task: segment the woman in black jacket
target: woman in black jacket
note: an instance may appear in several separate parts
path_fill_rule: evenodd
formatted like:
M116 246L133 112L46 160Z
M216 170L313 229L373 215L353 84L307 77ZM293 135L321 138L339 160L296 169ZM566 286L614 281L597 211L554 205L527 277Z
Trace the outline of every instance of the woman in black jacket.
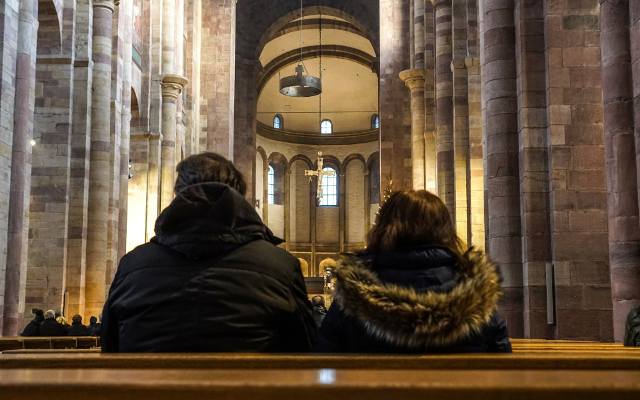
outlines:
M385 353L470 352L511 352L505 321L495 312L501 292L499 275L496 268L481 252L471 249L465 251L462 242L457 236L448 209L438 197L426 191L395 192L382 207L373 228L369 233L367 250L359 255L343 258L336 272L335 300L322 324L317 350L322 352Z
M298 260L277 246L280 242L262 222L251 204L245 200L246 184L232 163L217 154L205 153L184 159L177 167L176 197L157 219L155 228L156 236L148 243L138 247L123 257L111 287L108 299L103 310L101 332L103 352L308 352L316 338L316 328Z

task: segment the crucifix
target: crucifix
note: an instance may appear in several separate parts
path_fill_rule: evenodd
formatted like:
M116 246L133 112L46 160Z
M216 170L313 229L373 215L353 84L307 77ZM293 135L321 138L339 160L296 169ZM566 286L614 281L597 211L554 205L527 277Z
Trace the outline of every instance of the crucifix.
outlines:
M336 175L335 171L331 170L327 171L324 170L324 163L323 154L320 150L318 153L317 166L317 170L305 170L305 176L309 177L309 180L312 181L313 177L317 177L317 200L319 204L323 198L323 188L322 183L323 177L327 176L328 177Z

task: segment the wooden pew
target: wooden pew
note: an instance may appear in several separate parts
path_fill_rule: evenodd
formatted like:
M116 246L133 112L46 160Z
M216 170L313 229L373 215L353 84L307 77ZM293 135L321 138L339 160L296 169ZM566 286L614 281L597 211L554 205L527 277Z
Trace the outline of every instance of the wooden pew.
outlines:
M53 398L76 399L119 400L127 398L161 400L177 399L184 400L214 399L219 400L326 400L343 399L356 400L471 399L508 399L589 400L594 399L637 400L640 395L640 371L553 371L519 370L506 371L484 370L344 370L322 369L249 370L221 369L180 370L74 369L60 370L0 369L0 399L47 400Z
M99 338L95 337L0 337L0 352L9 350L32 349L87 349L99 347Z
M459 370L486 369L511 370L640 370L640 351L633 349L627 351L616 351L611 353L583 351L563 352L516 352L512 354L464 354L407 356L403 355L332 355L310 354L300 355L242 354L102 354L96 351L86 352L79 350L65 351L45 350L29 353L10 352L0 355L0 369L71 369L75 368L98 369L102 368L157 369L268 369L324 368L345 369L390 369L431 370L444 369Z

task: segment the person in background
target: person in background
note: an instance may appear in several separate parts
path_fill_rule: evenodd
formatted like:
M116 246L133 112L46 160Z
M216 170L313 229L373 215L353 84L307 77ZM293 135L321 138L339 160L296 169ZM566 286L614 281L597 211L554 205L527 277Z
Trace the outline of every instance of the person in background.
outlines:
M394 192L381 208L374 226L367 236L367 250L355 256L343 258L336 271L336 288L334 300L320 330L320 339L317 349L322 352L388 353L473 352L511 352L505 321L496 312L498 300L501 296L500 279L496 266L488 260L482 252L466 248L456 234L448 209L438 197L426 191Z
M88 327L82 324L82 316L77 314L72 317L72 324L67 330L68 336L89 336L89 331Z
M40 336L66 336L66 328L62 325L56 321L55 314L54 310L47 310L44 315L44 321L40 324L39 331Z
M325 301L323 296L317 295L312 297L311 302L313 309L313 317L318 329L321 325L327 313L327 309L325 305Z
M70 326L67 321L66 317L65 317L61 315L56 317L56 321L61 325L67 330L71 327Z
M89 336L100 336L101 325L98 321L98 317L92 316L90 318L90 323L88 327L88 330Z
M625 332L625 338L624 342L625 346L636 347L640 347L640 307L635 307L637 308L631 310L628 316L626 321Z
M44 313L42 309L32 309L32 314L34 315L34 319L29 322L25 327L20 336L39 336L40 329L40 325L44 320Z
M178 164L174 199L158 218L155 227L156 236L148 243L138 247L122 258L102 313L101 343L103 352L306 352L311 350L317 331L299 262L295 257L276 246L282 243L264 224L252 205L245 198L246 184L241 174L230 161L215 153L204 153L186 158Z

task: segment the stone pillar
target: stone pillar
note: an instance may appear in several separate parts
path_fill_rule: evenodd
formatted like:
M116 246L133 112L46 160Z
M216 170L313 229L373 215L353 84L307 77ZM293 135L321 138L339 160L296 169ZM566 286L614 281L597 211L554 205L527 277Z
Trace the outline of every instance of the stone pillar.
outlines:
M438 194L448 208L455 222L455 179L454 156L453 113L453 77L451 65L453 55L452 48L452 0L434 0L436 27L436 67L435 71L436 81L436 120L437 174Z
M630 35L632 63L632 74L634 83L636 82L640 82L640 51L636 51L636 49L640 49L640 4L636 1L630 1ZM636 152L636 170L640 172L640 92L640 88L634 87L633 95L634 103L635 148ZM638 197L640 200L640 173L638 175Z
M91 134L90 167L87 248L87 265L85 299L86 303L85 315L100 315L105 298L106 278L109 252L108 245L110 182L113 178L110 173L111 145L111 133L110 118L111 114L112 24L115 5L113 0L94 0L93 5L93 92L91 113L92 117Z
M433 5L431 0L424 0L424 28L425 32L424 37L424 62L425 72L424 77L425 81L424 86L424 104L425 108L424 117L424 136L425 158L424 169L425 167L425 189L433 193L437 193L437 160L436 137L436 123L435 119L436 113L435 61L435 18Z
M73 100L71 138L69 192L68 197L69 202L67 252L67 260L65 280L65 287L67 292L66 311L68 315L80 314L84 316L86 273L88 204L89 190L91 127L92 81L93 65L91 43L92 22L92 6L87 2L78 2L76 10L75 38L76 50L73 71L74 78L73 87Z
M202 128L207 134L202 136L201 149L216 152L232 160L234 156L234 119L235 67L235 52L229 49L235 49L236 17L236 2L225 0L209 0L203 8L202 41L201 83L202 103Z
M455 222L458 236L467 243L471 243L469 192L469 124L468 74L465 61L467 56L467 0L452 0L452 56L451 69L453 76L453 120L454 154L455 202L456 207L455 216Z
M347 240L347 215L346 217L347 209L347 203L346 199L347 187L347 169L346 165L343 165L339 173L339 180L338 184L339 194L338 200L339 210L339 252L344 254L345 250L345 244Z
M631 53L629 37L629 0L613 2L600 0L600 12L602 69L606 171L608 196L609 255L613 304L614 340L619 341L624 340L624 330L626 318L630 310L640 304L640 230L637 183L638 176L635 161L633 94L633 83L631 71Z
M507 320L510 334L514 337L521 337L523 332L520 199L519 188L517 113L514 107L517 102L515 51L514 0L494 2L481 2L482 29L483 89L485 106L486 180L488 224L487 231L488 252L490 256L499 266L504 280L503 285L505 295L501 305L501 311Z
M425 51L424 53L425 45L425 0L413 0L413 18L410 20L414 30L413 42L414 46L413 51L413 58L411 64L412 69L425 69Z
M424 90L425 86L424 69L413 69L400 72L399 76L410 91L411 101L411 118L412 124L411 128L412 176L412 186L413 190L425 190L425 99Z
M249 200L259 195L253 193L254 188L255 158L253 150L256 148L256 141L257 101L258 95L255 84L258 74L259 64L256 60L236 59L235 99L235 118L234 127L235 131L233 160L235 165L243 175L247 184L247 192L246 196Z
M549 169L548 164L546 107L544 21L543 15L544 5L540 0L533 2L517 2L515 12L516 36L516 45L519 127L519 163L521 207L523 279L524 291L524 336L528 338L553 338L551 326L547 322L547 293L546 268L551 259L549 198Z
M412 185L411 156L411 148L410 141L411 135L409 98L403 83L398 77L399 73L409 67L408 63L410 51L409 46L409 0L380 0L380 34L381 38L380 55L380 79L381 155L381 189L382 191L392 179L394 190L410 189Z
M161 133L150 132L149 137L148 175L146 207L146 241L155 236L155 222L160 212L161 184L161 172L162 144L163 138Z
M477 0L467 0L467 55L465 62L468 80L468 108L469 116L468 120L469 140L469 172L468 172L470 219L469 225L470 229L471 244L483 250L485 246L485 234L484 171L482 113L481 82L478 18L478 11Z
M162 153L161 162L162 166L161 183L161 199L160 203L161 209L165 208L172 202L174 195L175 174L176 162L176 123L177 101L187 81L184 77L169 74L162 77L162 95L163 99L162 108Z
M14 125L8 218L7 258L4 293L4 310L0 324L0 336L16 336L20 327L20 313L25 311L18 308L21 303L21 287L25 280L27 262L29 197L30 193L31 158L31 140L33 135L35 88L35 75L38 3L23 1L20 5L15 93Z

